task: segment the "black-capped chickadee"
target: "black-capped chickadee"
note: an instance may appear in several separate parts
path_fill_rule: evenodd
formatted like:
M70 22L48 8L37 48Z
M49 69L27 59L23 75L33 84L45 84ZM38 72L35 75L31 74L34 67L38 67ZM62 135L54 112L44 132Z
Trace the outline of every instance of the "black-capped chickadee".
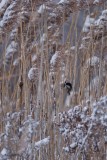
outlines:
M68 94L70 95L70 93L72 89L72 84L70 82L66 82L65 80L64 84L64 88L66 88Z

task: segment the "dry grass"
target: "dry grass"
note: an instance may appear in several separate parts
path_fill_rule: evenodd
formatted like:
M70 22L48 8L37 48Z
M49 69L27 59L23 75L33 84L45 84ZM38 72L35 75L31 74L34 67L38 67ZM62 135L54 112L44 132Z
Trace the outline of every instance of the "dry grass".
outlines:
M71 159L72 154L70 152L66 154L63 150L63 146L68 145L70 142L63 138L59 132L59 127L54 122L55 117L59 124L59 112L67 111L71 108L78 104L84 108L87 100L94 101L98 101L101 96L105 96L107 91L107 77L106 75L107 71L106 60L103 59L106 57L106 49L107 45L106 34L107 30L104 28L100 29L93 25L88 33L78 33L78 29L77 26L80 12L84 10L84 21L87 14L90 14L90 9L93 5L93 13L99 12L97 6L101 5L101 10L106 9L106 3L101 1L98 5L94 5L92 0L87 3L82 1L77 7L76 1L70 1L68 5L56 5L48 1L44 1L44 4L49 8L45 8L44 14L39 14L37 11L42 2L43 1L36 1L32 0L26 2L17 0L13 8L14 13L7 19L1 28L1 33L3 49L2 60L0 66L0 92L1 108L0 117L1 121L0 128L1 133L8 134L5 139L1 134L1 141L0 150L6 148L10 150L7 156L8 157L13 160L23 159L54 160L76 159L78 149ZM102 160L100 159L106 160L106 157L101 158L107 151L107 146L102 142L102 149L96 153L91 150L87 153L88 157L85 159ZM72 97L69 106L66 106L65 101L67 95L66 90L63 89L62 85L65 80L71 81L73 85ZM71 13L72 17L72 21L64 44L60 43L63 39L64 29L63 25L69 17ZM43 139L50 136L50 141L48 145L44 146L37 150L34 149L35 142ZM92 60L87 68L87 60L96 55L99 57L99 61L98 65L91 66ZM7 48L13 41L17 43L14 50L8 53L9 57L6 57L8 51ZM36 71L30 80L28 77L30 68L36 68ZM57 51L58 54L55 63L50 63L52 58ZM0 13L2 19L4 18L4 14L7 7L6 5ZM32 127L33 121L35 123L39 121L37 128ZM19 58L19 62L17 65L13 65L14 60ZM92 81L98 75L98 84ZM83 158L82 152L77 158L79 160ZM12 114L19 113L16 117L12 119ZM89 116L91 113L91 103L89 106ZM36 59L32 60L32 55L36 55ZM19 132L20 128L24 128L22 132ZM84 43L84 37L88 38ZM29 119L29 114L32 119L26 122ZM16 137L16 141L11 139ZM103 129L102 130L100 134L103 134ZM13 32L13 36L9 34ZM74 50L71 46L75 46ZM54 12L54 15L49 14ZM84 46L80 48L82 44ZM61 34L62 27L63 29ZM106 26L107 22L105 22Z

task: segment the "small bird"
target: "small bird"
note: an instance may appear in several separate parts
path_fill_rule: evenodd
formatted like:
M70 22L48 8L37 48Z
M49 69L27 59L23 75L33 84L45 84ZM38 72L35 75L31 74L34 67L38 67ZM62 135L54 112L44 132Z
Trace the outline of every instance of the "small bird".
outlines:
M64 88L66 88L68 94L70 95L70 93L72 89L72 84L70 82L66 82L65 80L64 84Z

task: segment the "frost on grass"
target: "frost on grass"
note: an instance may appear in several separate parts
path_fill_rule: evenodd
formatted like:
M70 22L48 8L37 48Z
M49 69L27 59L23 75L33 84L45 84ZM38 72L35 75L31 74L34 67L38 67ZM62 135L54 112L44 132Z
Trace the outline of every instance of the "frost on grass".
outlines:
M47 8L47 3L40 6L37 15L34 26L30 21L25 23L24 24L23 20L27 19L28 14L26 8L28 7L30 11L29 16L32 10L31 5L27 5L30 0L26 0L21 3L23 7L18 15L19 17L19 21L17 17L15 22L12 17L17 15L13 12L17 9L13 10L12 2L16 2L11 0L11 4L6 9L0 24L5 29L4 24L8 24L8 21L10 25L6 26L11 26L11 19L14 24L12 32L11 31L9 42L12 41L8 46L6 50L6 54L7 58L8 58L14 55L13 53L17 50L17 46L13 45L13 40L18 40L20 46L21 46L22 39L19 38L23 37L24 39L25 51L26 55L25 56L26 64L24 67L24 71L32 65L33 67L29 70L28 75L29 80L34 82L38 76L38 69L32 63L36 64L35 61L37 61L37 66L39 69L38 61L35 56L32 58L32 62L30 62L29 55L32 56L32 49L34 54L39 47L41 48L41 43L40 45L36 44L40 41L42 43L48 40L50 42L45 46L44 44L43 52L48 54L48 44L51 46L53 38L57 46L51 55L53 55L50 61L50 65L54 65L58 62L59 56L63 59L59 60L62 62L64 58L65 65L60 70L57 66L56 69L58 72L55 73L61 73L55 75L53 72L53 85L46 75L51 74L43 71L44 75L40 77L40 85L43 77L44 82L45 80L44 88L46 92L42 92L41 98L43 94L43 104L46 99L46 107L48 103L47 96L49 97L49 114L51 109L50 103L51 105L52 100L57 103L57 99L59 105L61 100L57 98L57 93L56 89L58 85L58 91L62 74L63 76L62 78L63 80L65 75L71 77L72 67L69 68L69 64L66 60L69 53L69 49L68 50L69 43L65 44L65 46L59 46L59 42L60 29L62 25L63 12L65 18L69 16L72 11L72 6L65 5L72 1L60 0L59 5L57 4L50 9L50 13L48 18L48 12L46 12L47 16L47 24L49 24L49 35L48 37L41 33L45 33L46 26L44 22L46 17L44 13ZM33 103L36 101L35 98L37 96L28 85L28 93L25 92L22 102L24 106L19 106L20 113L8 114L7 119L3 123L3 132L0 136L1 148L1 155L6 156L9 146L14 153L14 148L17 148L19 154L24 157L17 159L34 159L35 154L35 150L44 149L49 142L49 137L44 138L45 131L41 129L43 122L45 126L47 131L48 127L44 121L42 122L42 118L45 119L45 103L43 106L43 118L42 115L42 111L40 106L40 117L39 116L37 111L35 105L33 109L34 109L38 119L40 119L41 126L37 128L39 124L32 117L32 115L27 116L28 112L30 114L31 109L29 103ZM90 108L88 105L84 106L76 106L67 111L60 114L60 132L64 138L65 144L64 148L66 152L72 153L79 150L86 151L89 153L91 152L89 148L91 148L97 152L100 148L99 143L102 140L99 140L101 136L103 141L107 142L106 134L104 133L103 126L106 127L107 118L104 114L105 110L105 103L107 107L106 100L102 99L100 103L95 103L95 107L92 103ZM90 30L90 25L93 25L92 17L89 17L85 30ZM106 9L100 18L100 21L103 25L106 21ZM51 86L52 86L53 96L51 100L49 95L44 96L44 93L48 93ZM92 59L88 63L94 66L100 62ZM36 9L36 4L33 8L35 13L37 11L38 5L42 4L42 0L34 3L38 3ZM76 53L78 47L73 46L70 51ZM58 144L58 148L61 148L60 144L62 144L61 139L56 139ZM19 96L17 93L12 96L15 102ZM55 152L53 147L52 150L56 155L57 153L57 148L55 148ZM78 1L73 1L74 7L76 3L82 2L77 0ZM8 108L14 111L15 105L11 109L8 104ZM70 105L69 101L71 97L69 97L66 103ZM1 0L2 6L6 1ZM35 91L35 84L31 86ZM21 24L23 33L20 35L21 28ZM23 108L25 109L24 113L25 114L21 113ZM22 54L19 46L19 48L19 54ZM47 69L47 61L44 69ZM41 27L42 21L43 23L43 29ZM83 44L80 48L84 48ZM28 48L32 48L29 52ZM41 136L45 139L40 139ZM84 1L85 5L88 3ZM6 33L7 36L10 32ZM55 135L56 138L59 134ZM46 152L42 152L47 154L47 149ZM34 2L32 1L32 7ZM22 73L24 77L26 75ZM8 157L4 159L10 159ZM79 157L74 159L80 159ZM46 117L47 120L51 120L49 119ZM38 40L36 41L36 36ZM66 50L68 52L63 52ZM70 70L70 75L68 74ZM55 92L53 91L55 87ZM54 134L58 132L55 131ZM26 81L26 78L23 79ZM50 3L48 0L48 4ZM76 8L80 6L78 5ZM67 74L65 73L67 70ZM44 14L41 16L39 15ZM22 23L19 23L21 21ZM45 61L45 59L42 60Z
M15 40L16 37L18 32L18 28L17 27L15 28L11 31L10 36L9 35L10 40Z
M100 16L95 19L93 15L89 16L89 15L87 16L83 27L83 32L86 32L87 34L87 36L83 37L83 42L86 46L86 44L88 45L91 38L92 40L93 38L94 42L98 42L101 38L106 36L107 28L106 29L107 17L107 10L103 10Z
M11 1L7 0L1 0L0 7L0 12L3 12L9 3Z
M35 62L37 59L37 55L35 54L31 56L33 57L31 58L32 62Z
M38 10L39 15L40 14L43 14L45 12L46 8L45 4L44 4L40 6Z
M89 91L93 91L92 90L97 93L95 94L97 95L99 88L99 84L100 80L99 76L97 76L95 77L91 80L89 85L88 85L84 91L85 91L85 94L86 100L89 96Z
M28 73L28 77L30 81L35 81L37 76L38 76L38 69L36 67L32 67L29 71Z
M10 154L10 150L6 148L3 148L0 154L0 160L7 160Z
M6 50L6 56L5 54L6 60L10 60L14 54L15 53L17 52L18 47L18 43L14 41L11 41L11 42L8 46Z
M107 111L106 113L107 107L107 96L103 96L105 97L101 97L97 103L96 101L92 103L90 101L90 106L86 104L86 106L76 106L67 111L65 111L61 113L59 113L59 120L60 118L59 125L59 130L62 135L63 136L65 141L65 145L63 149L71 154L77 153L76 152L77 149L79 151L77 155L79 157L85 150L86 154L88 153L94 152L98 152L102 149L104 152L104 145L106 142L106 138L107 134L105 129L107 128ZM101 144L103 145L98 145Z
M91 28L92 24L94 24L95 19L91 17L88 15L86 18L83 28L83 32L89 32L90 28Z
M40 39L40 42L41 44L46 41L47 38L47 34L45 32Z
M50 64L54 66L56 62L58 57L59 57L59 52L57 50L54 55L52 57L50 61Z
M94 66L99 64L100 63L100 59L96 56L92 56L94 57L89 58L86 63L87 66Z
M48 138L45 138L35 143L35 149L37 150L44 146L48 144L50 140L50 137L46 137Z
M8 8L6 10L1 21L0 22L0 27L2 28L4 25L5 24L10 20L14 17L12 16L15 16L17 14L14 15L15 11L13 10L14 6L15 8L16 2L15 0L14 2L10 4Z
M96 0L92 3L95 4L99 3L99 0Z
M18 58L14 60L13 65L14 66L18 66L21 60L21 58Z
M3 148L1 152L1 156L2 154L3 156L8 154L9 153L7 149L5 148Z
M95 22L95 25L100 28L102 28L105 24L107 21L107 10L103 10L101 15L99 17Z
M35 149L35 145L33 148L31 141L32 142L33 137L35 137L37 130L37 128L40 123L37 121L33 119L31 115L29 115L25 118L23 120L19 126L20 117L22 116L23 118L23 110L22 112L20 111L21 112L7 113L5 120L4 118L4 120L6 124L5 126L4 133L1 133L0 136L0 142L2 145L0 156L1 160L4 159L11 159L12 153L19 155L19 154L24 158L26 159L27 156L32 156L33 150ZM19 150L15 151L15 147L17 144L18 149ZM44 140L43 143L44 145L47 144L46 140ZM12 146L10 149L10 145ZM47 140L48 142L48 137Z
M68 4L69 1L67 0L61 0L57 3L60 4Z

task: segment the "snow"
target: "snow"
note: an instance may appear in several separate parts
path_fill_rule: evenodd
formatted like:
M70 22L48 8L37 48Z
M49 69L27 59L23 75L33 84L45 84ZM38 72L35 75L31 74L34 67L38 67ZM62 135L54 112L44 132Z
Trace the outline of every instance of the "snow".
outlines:
M94 66L98 64L99 64L100 60L97 56L92 56L94 57L89 58L86 63L88 67L89 66Z
M68 4L68 0L61 0L57 3L60 4Z
M102 15L107 15L107 9L102 11Z
M13 41L12 41L7 48L8 53L12 48L17 48L17 44L18 46L17 42Z
M107 135L105 136L104 137L105 143L107 143Z
M15 52L17 52L18 43L14 41L12 41L8 46L6 50L6 59L10 59L12 57Z
M95 20L95 18L93 18L88 15L86 18L83 28L83 32L89 32L91 25L94 24Z
M40 39L40 43L41 43L45 42L47 38L47 34L45 32Z
M107 115L104 115L103 117L102 115L100 119L103 126L107 127Z
M11 40L16 38L18 30L18 28L14 28L10 34L10 37L9 37Z
M73 149L73 156L69 155L70 159L77 159L74 152L75 148L77 148L76 153L84 145L83 151L90 153L86 145L92 145L90 137L96 136L97 133L101 139L103 144L104 138L107 143L107 135L104 135L103 129L107 128L107 118L106 114L107 108L107 97L102 97L98 100L99 95L94 103L91 101L86 102L83 94L85 85L84 79L82 85L80 82L80 89L78 93L77 101L81 104L77 106L74 106L71 101L73 94L68 95L65 103L64 106L60 106L63 102L63 92L61 92L60 87L61 80L66 77L71 78L75 78L69 65L66 60L68 60L66 56L69 52L73 52L77 50L75 46L71 47L70 45L74 45L69 42L63 46L56 38L52 37L55 41L55 45L52 44L49 39L49 46L47 43L44 47L44 52L49 49L49 54L52 50L52 57L50 61L49 70L49 75L53 73L54 74L46 78L45 70L43 70L43 76L39 76L40 82L43 86L43 91L41 96L40 107L37 106L38 96L35 90L37 84L28 83L28 87L29 92L25 94L24 99L22 99L22 106L19 106L20 102L20 89L17 82L16 88L13 81L13 87L12 91L16 90L16 94L13 93L9 100L10 103L3 101L3 105L8 104L6 111L7 112L11 110L12 113L8 113L7 123L6 120L6 116L3 116L3 121L1 117L1 121L4 125L2 130L4 135L1 140L0 136L1 148L1 155L7 155L9 146L12 151L13 156L14 154L14 146L17 146L16 154L20 156L24 159L36 159L38 156L40 159L45 157L45 153L47 153L47 149L45 145L49 145L51 136L44 138L48 129L49 120L52 122L58 121L58 127L56 127L53 122L54 127L55 144L57 143L55 150L55 159L60 158L60 151L63 151L60 147L64 144L65 148L63 148L66 152L70 152L71 155ZM37 44L40 33L35 31L38 35L36 37L31 35L32 31L33 30L32 25L33 24L25 23L23 30L23 34L25 42L26 47L25 48L26 66L24 67L25 71L29 69L28 75L28 79L35 82L36 77L38 77L38 71L42 73L39 69L38 59L35 52L37 51L40 52L41 48L41 44ZM16 23L12 23L14 29L13 29L11 33L6 32L6 44L10 43L8 46L7 45L6 54L7 58L11 55L18 50L20 56L20 46L12 39L16 38L20 45L20 36L16 37L18 30L20 31L20 25L18 29L18 27ZM7 22L8 18L11 18L11 13L13 16L13 8L9 10L7 9L5 13L2 21L0 22L1 26ZM87 60L86 64L93 66L99 65L100 60L97 56L93 56L93 57ZM53 101L59 103L56 103L57 112L61 110L64 110L60 117L57 118L58 112L55 119L53 119L54 112L52 107L53 105ZM57 68L58 72L54 73L54 69L50 73L50 65L56 64L59 60L62 66L65 62L65 66L61 67L60 66L61 70L59 70L59 66L55 68ZM44 29L41 28L41 36L40 41L41 43L50 38L51 38L51 30L49 33L49 37L45 34ZM90 29L90 25L93 25L94 19L95 18L89 17L83 29L86 31ZM99 77L95 77L92 81L92 86L99 89ZM46 6L43 3L38 10L39 14L45 13ZM66 8L59 6L51 6L61 13L64 11L62 9L66 10ZM37 28L41 26L38 23L38 18L41 24L41 20L45 21L42 16L37 16ZM101 18L100 16L100 22L106 16L107 10L103 10ZM59 4L65 4L69 2L66 0L60 0ZM32 50L28 55L27 48L29 43ZM22 115L16 113L17 110L24 111ZM63 72L64 68L70 70L70 76L68 72ZM6 89L10 89L10 82L6 84ZM37 122L36 120L40 121L40 126L36 129ZM49 16L55 17L53 9ZM12 65L13 69L9 67L11 74L14 70L14 67ZM26 32L32 36L27 38L25 32ZM1 7L6 1L6 0L0 2ZM71 108L68 112L65 104ZM22 153L18 153L22 147L24 151ZM85 47L79 43L81 50ZM52 88L55 94L50 94ZM14 61L13 65L16 65L18 61ZM49 113L52 113L52 116L47 117ZM83 54L83 61L85 56L86 51ZM44 93L49 93L48 98ZM30 61L29 56L32 56L32 60ZM60 97L57 100L57 98L60 92ZM60 132L59 134L57 129L59 127ZM61 133L63 137L61 140L60 133ZM20 141L23 144L20 148ZM52 35L54 35L54 30L52 30ZM3 37L5 44L5 34ZM25 77L24 81L27 81L25 73ZM98 0L93 1L97 4ZM41 149L40 152L36 153L39 149ZM52 27L58 27L53 24ZM48 104L49 109L50 110L46 109ZM70 51L66 49L70 47ZM17 94L17 86L19 91ZM16 144L15 138L18 140ZM43 150L43 154L39 155ZM92 149L92 146L87 146ZM7 18L5 15L7 11ZM106 90L106 85L104 86L105 90ZM61 14L57 14L58 17ZM59 21L58 24L59 25L61 21ZM31 40L33 44L30 44ZM56 74L60 72L60 75ZM16 82L19 79L15 79ZM7 136L7 139L3 138ZM45 64L45 69L47 69L46 66ZM84 103L81 102L83 99ZM55 52L56 48L58 50ZM100 52L95 53L95 55ZM85 62L80 60L80 62ZM6 95L8 96L8 91ZM37 63L34 62L37 60ZM32 65L35 63L35 66ZM22 6L24 5L22 2ZM12 40L11 44L10 40ZM28 67L32 66L32 68ZM8 76L8 72L6 75ZM53 84L51 83L53 80ZM38 115L40 112L40 116ZM56 23L57 25L57 18ZM50 26L50 20L49 23ZM87 35L90 36L90 34ZM26 83L23 84L26 85ZM38 89L37 92L38 95ZM91 134L91 136L88 135Z
M20 22L24 21L28 21L29 17L28 12L23 9L25 8L22 8L22 11L18 13L18 18L17 23L20 24Z
M14 66L18 66L19 63L21 59L19 58L18 58L14 60L13 65Z
M65 152L69 152L69 150L70 152L69 147L63 147L63 149Z
M11 128L11 125L9 121L8 120L6 126L5 127L6 136L8 136ZM6 138L7 138L7 137Z
M89 96L89 89L90 91L93 90L96 92L97 91L98 93L99 85L99 79L100 81L99 76L97 76L93 78L90 83L90 86L87 86L85 90L85 92L86 100Z
M79 50L86 49L85 45L81 44L82 45L78 48L81 49Z
M65 112L65 111L59 114L60 123L59 124L59 130L63 137L66 139L66 137L67 137L67 142L71 143L70 145L66 143L66 140L65 141L65 145L68 145L65 147L63 147L64 150L68 152L72 150L75 150L78 146L78 150L80 148L86 148L88 144L89 146L89 141L97 135L101 136L101 140L100 138L101 142L103 137L106 143L107 139L107 136L103 133L105 133L105 127L107 127L107 115L105 111L107 108L107 96L103 96L97 102L95 101L90 103L90 107L89 105L85 106L77 106L71 107L71 109ZM102 132L102 135L100 135L99 129L99 127ZM93 140L91 145L95 144ZM91 110L89 114L89 109ZM96 131L94 130L96 127ZM90 135L92 136L90 139Z
M29 80L34 81L35 81L37 74L37 68L33 67L29 70L28 75Z
M57 59L59 55L59 52L57 50L54 55L52 57L50 61L50 64L55 65Z
M3 148L1 152L1 153L3 156L8 154L8 150L5 148Z
M48 136L48 137L41 140L37 142L35 142L35 147L37 150L42 147L48 144L50 140L50 136Z
M0 22L0 27L2 28L7 21L9 21L10 17L11 19L13 14L14 16L14 11L12 10L16 3L17 2L13 2L6 10L2 19Z
M0 12L4 6L5 5L8 3L8 0L2 0L0 4Z
M99 0L96 0L92 3L95 4L99 3Z
M73 46L72 45L71 50L75 50L75 48L77 47Z
M32 58L32 62L35 62L37 60L37 56L35 55L33 55Z
M48 14L52 17L56 17L56 15L57 14L53 13Z
M103 28L103 26L107 20L107 9L105 10L103 10L101 16L95 21L95 25L100 28Z
M40 14L43 14L44 13L46 8L45 4L44 4L40 6L38 10L39 15Z
M77 143L75 142L73 143L69 146L73 149L77 147Z
M48 26L48 30L50 30L52 27L53 26Z

